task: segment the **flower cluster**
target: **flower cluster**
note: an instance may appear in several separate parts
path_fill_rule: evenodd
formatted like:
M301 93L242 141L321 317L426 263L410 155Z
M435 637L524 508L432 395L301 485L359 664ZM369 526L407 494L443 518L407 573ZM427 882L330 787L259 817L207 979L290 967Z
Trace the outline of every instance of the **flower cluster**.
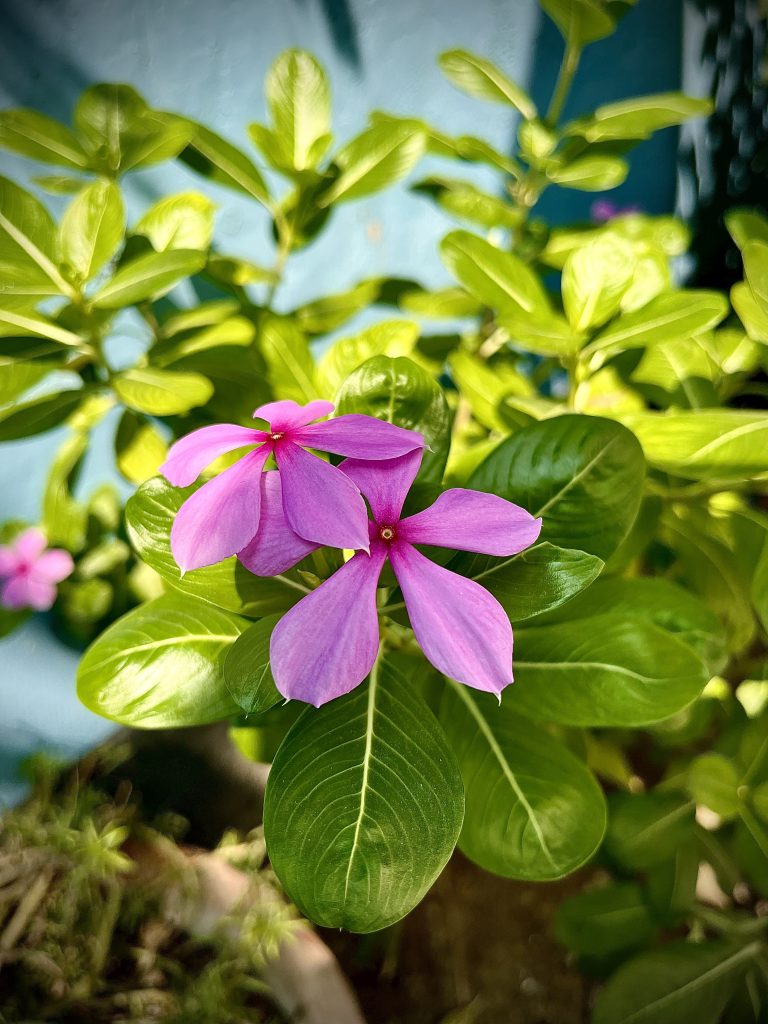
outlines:
M50 609L56 599L56 585L72 573L74 566L70 554L62 549L48 549L45 536L39 529L31 528L21 533L11 544L0 546L0 605L11 610L31 609L42 611Z
M539 535L542 521L497 495L457 488L444 491L428 509L401 519L404 502L421 464L425 442L419 434L367 416L351 414L320 423L314 421L333 412L331 403L316 401L303 407L285 400L261 407L253 414L268 421L267 431L227 425L202 428L175 443L161 471L173 485L189 485L215 457L245 446L253 447L242 459L194 492L180 508L171 531L172 552L182 571L208 565L234 554L255 575L268 576L284 572L323 544L356 552L338 571L290 609L273 630L270 652L272 673L283 696L319 706L353 689L370 673L380 644L376 593L384 562L389 561L402 593L414 634L428 660L442 673L462 683L497 694L512 681L512 629L505 611L492 595L479 584L428 559L416 546L425 545L509 557L531 545ZM347 457L337 468L307 451L307 447ZM263 472L269 455L273 455L279 469Z

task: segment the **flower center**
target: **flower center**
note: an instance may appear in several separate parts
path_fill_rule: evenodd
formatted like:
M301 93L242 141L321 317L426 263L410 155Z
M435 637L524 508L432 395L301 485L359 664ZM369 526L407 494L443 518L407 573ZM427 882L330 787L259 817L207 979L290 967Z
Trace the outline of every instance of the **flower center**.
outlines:
M384 526L379 528L379 538L385 541L389 542L395 539L395 531L393 527L389 526Z
M269 436L272 441L276 442L281 440L285 436L283 432L272 432Z

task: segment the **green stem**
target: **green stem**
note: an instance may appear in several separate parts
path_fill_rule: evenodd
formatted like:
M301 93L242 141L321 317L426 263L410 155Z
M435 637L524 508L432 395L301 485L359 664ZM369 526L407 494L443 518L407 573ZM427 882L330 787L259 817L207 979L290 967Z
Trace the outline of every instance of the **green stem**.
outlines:
M545 119L547 124L551 127L555 127L558 123L574 80L575 75L579 65L582 49L570 39L567 43L556 84Z

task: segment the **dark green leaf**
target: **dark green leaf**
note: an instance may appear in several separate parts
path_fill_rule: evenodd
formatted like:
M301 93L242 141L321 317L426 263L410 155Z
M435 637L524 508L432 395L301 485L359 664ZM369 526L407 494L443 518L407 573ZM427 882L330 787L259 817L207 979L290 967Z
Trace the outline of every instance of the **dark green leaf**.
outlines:
M643 897L642 889L634 883L615 883L607 886L582 892L566 900L558 909L555 921L555 933L560 941L577 954L592 956L605 956L614 952L631 949L644 945L653 934L655 926Z
M637 795L615 794L610 801L609 825L604 847L610 855L622 865L633 870L643 870L662 863L673 856L677 848L693 837L694 831L694 803L674 793L645 793Z
M246 715L258 715L272 707L282 699L276 688L270 666L270 641L272 632L280 616L272 615L258 621L243 632L229 651L224 662L224 678L229 692Z
M47 431L62 424L81 402L83 398L81 390L73 390L35 398L12 406L0 412L0 441L14 440L31 436Z

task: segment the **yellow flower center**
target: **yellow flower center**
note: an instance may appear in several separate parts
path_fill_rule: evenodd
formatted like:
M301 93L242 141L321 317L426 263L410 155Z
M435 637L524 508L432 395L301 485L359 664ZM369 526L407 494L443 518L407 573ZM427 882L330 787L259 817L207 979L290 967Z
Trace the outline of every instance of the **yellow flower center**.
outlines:
M270 439L276 442L280 440L284 437L284 432L271 432L270 435Z
M395 538L395 531L392 527L388 526L380 527L379 533L380 539L389 542Z

